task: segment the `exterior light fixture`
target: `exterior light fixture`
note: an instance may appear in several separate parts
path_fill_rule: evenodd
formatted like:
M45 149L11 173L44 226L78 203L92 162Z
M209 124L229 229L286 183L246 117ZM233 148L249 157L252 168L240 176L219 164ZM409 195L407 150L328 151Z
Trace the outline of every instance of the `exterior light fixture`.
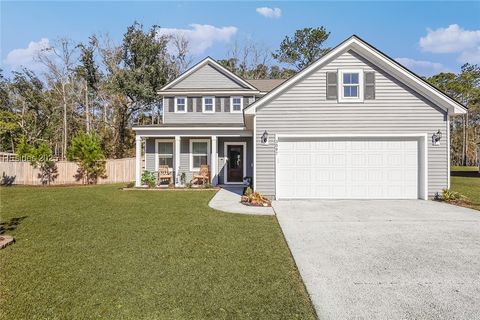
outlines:
M261 143L265 145L268 145L268 132L265 130L261 137Z
M442 137L442 132L441 134L440 128L437 132L432 135L432 145L437 146L441 145L440 144L440 141Z

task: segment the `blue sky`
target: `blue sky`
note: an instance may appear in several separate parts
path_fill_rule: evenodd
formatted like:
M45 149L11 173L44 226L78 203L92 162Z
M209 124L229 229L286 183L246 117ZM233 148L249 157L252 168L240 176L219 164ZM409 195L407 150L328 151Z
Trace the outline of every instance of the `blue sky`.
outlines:
M276 49L284 36L292 34L297 28L325 26L331 33L327 46L334 46L352 34L356 34L393 58L422 75L428 75L443 71L458 71L463 62L480 63L480 2L294 2L144 2L112 2L72 2L11 2L1 1L1 66L7 72L25 65L35 69L40 67L30 59L40 47L53 44L57 37L67 37L75 41L85 41L91 33L107 32L118 43L129 24L136 20L148 27L154 23L165 28L164 33L181 33L190 39L195 62L208 55L217 59L224 58L234 41L252 41L272 50Z

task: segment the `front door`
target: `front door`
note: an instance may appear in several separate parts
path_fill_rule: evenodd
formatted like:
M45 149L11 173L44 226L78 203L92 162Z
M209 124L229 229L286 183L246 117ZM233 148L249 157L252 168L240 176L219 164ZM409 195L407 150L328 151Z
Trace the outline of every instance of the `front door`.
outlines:
M243 144L227 144L227 183L242 183L244 176L244 154L245 150Z

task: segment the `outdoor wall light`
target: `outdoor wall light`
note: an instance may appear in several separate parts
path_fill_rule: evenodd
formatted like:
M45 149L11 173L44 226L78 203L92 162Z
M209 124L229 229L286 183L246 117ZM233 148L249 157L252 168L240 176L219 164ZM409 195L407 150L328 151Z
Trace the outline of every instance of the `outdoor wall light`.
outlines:
M268 132L265 130L261 137L261 142L262 144L267 145L268 143Z
M440 141L442 137L442 132L441 134L440 128L437 132L432 135L432 143L435 147L436 146L440 145Z

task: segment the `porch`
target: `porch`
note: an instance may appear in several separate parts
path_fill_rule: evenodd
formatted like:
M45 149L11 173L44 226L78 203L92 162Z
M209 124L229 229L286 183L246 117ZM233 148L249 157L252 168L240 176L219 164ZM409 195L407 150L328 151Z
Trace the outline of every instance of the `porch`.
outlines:
M136 152L135 187L142 186L141 177L143 171L149 171L156 176L161 166L167 166L175 187L179 187L187 185L199 171L201 165L209 165L210 183L215 186L221 184L243 184L244 177L253 177L253 144L252 133L241 127L217 128L213 130L207 130L200 128L178 130L172 129L156 128L136 129ZM144 157L144 163L142 164L142 152Z

